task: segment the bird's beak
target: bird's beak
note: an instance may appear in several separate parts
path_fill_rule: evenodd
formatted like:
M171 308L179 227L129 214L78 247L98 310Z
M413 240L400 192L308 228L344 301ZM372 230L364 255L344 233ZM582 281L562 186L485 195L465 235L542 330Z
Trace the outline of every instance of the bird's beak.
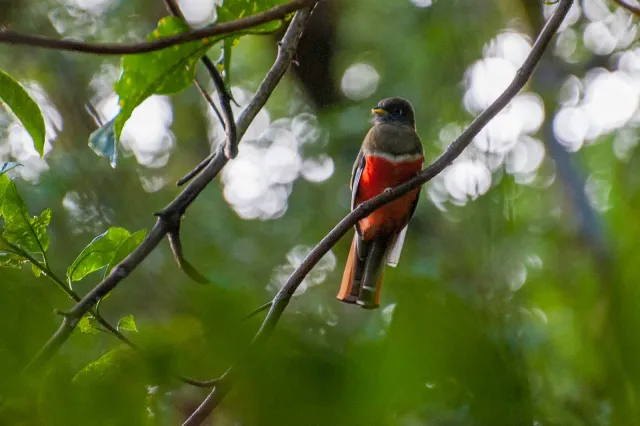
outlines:
M383 116L388 114L388 112L384 109L379 106L377 106L372 109L372 113L377 115L381 115Z

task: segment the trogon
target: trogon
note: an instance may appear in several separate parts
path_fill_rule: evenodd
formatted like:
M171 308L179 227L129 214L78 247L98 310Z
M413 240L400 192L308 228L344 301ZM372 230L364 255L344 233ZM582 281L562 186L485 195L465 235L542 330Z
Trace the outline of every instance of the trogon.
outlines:
M421 140L416 132L413 108L407 100L400 98L388 98L380 101L376 107L372 109L374 123L365 138L353 167L351 179L351 210L355 208L361 203L414 176L421 170L424 158ZM385 263L393 267L397 265L403 244L408 224L415 210L419 196L418 188L389 203L382 206L366 217L357 222L353 239L344 272L341 287L336 299L348 303L357 304L366 309L376 309L379 305L383 267Z

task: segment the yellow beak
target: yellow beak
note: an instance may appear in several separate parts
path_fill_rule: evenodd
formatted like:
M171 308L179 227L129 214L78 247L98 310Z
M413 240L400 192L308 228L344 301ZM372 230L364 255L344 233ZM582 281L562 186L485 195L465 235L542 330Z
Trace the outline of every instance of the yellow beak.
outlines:
M379 115L387 115L388 113L387 111L379 107L376 107L372 109L372 113Z

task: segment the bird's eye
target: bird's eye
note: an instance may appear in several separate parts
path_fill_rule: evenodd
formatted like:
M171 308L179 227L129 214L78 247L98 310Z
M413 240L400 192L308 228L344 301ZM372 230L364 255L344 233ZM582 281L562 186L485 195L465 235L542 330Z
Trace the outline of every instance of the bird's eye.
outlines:
M396 108L394 112L395 112L395 114L400 116L404 115L404 110L401 108Z

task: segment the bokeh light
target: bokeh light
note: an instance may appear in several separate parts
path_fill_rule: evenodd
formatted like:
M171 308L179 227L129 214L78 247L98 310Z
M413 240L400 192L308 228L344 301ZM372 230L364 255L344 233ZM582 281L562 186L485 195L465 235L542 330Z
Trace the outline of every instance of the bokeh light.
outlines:
M269 283L267 289L273 292L277 292L286 282L294 271L300 266L305 258L314 247L303 245L296 245L286 255L286 263L275 268ZM305 278L295 292L293 296L298 296L302 294L309 288L320 284L325 281L329 273L336 269L337 259L333 252L330 249L322 258Z
M379 83L380 77L378 73L373 66L365 63L357 63L350 66L345 72L342 78L341 87L344 94L351 99L356 100L362 100L374 94L377 89Z
M335 168L331 157L322 153L307 157L303 153L303 147L307 145L324 146L327 138L326 130L321 129L315 116L307 112L301 112L290 118L282 118L272 122L268 109L262 109L243 137L238 156L225 167L222 172L223 191L225 198L240 217L247 219L274 219L283 215L286 211L294 182L301 177L310 182L319 183L331 177ZM210 134L215 145L224 142L225 136L216 116L212 111L209 116L210 120ZM251 98L251 93L234 86L232 94L241 107L233 106L236 117Z

